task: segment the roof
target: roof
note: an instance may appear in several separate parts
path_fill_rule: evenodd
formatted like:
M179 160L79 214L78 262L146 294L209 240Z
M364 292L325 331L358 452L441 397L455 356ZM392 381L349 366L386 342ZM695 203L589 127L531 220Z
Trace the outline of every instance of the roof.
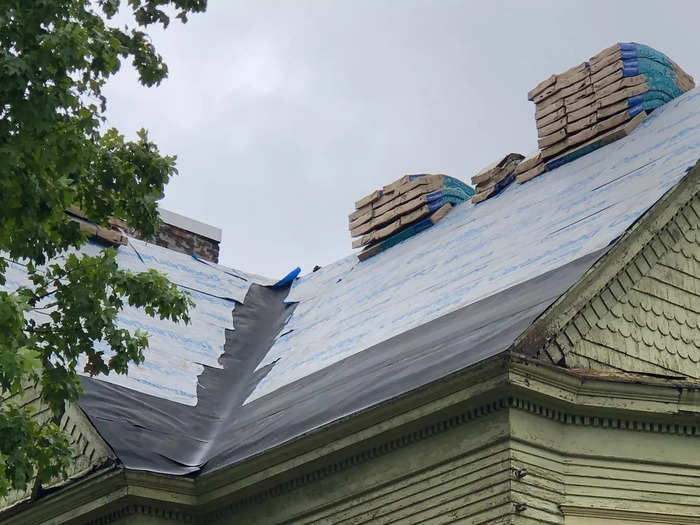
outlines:
M125 305L118 317L120 325L129 329L139 328L148 331L150 345L146 354L146 360L142 366L130 366L128 376L111 375L100 380L123 385L135 390L190 405L196 404L196 392L197 378L206 366L218 366L218 360L223 351L226 328L231 327L231 312L237 302L242 302L251 283L272 284L273 280L235 270L129 237L128 245L119 247L116 259L121 268L137 271L143 271L152 268L165 273L170 280L181 288L188 290L196 304L189 326L147 316L143 311ZM23 265L12 263L8 266L6 287L15 288L21 284L28 284ZM81 251L93 255L103 248L102 244L90 242Z
M496 197L477 205L461 204L436 226L362 263L352 255L284 286L270 287L271 280L203 262L135 240L119 251L119 264L131 268L153 267L165 271L175 283L191 290L197 305L188 328L151 319L137 311L126 311L119 322L151 332L147 361L124 378L83 379L86 391L80 404L100 432L128 468L175 474L210 472L259 454L354 413L402 395L507 350L541 313L571 287L630 226L682 178L700 156L700 89L696 89L659 108L629 136L522 185L511 185Z
M84 378L85 393L80 404L106 441L111 444L126 467L175 474L212 471L251 457L330 423L444 377L506 350L531 323L596 261L601 252L594 253L393 337L282 387L261 398L245 403L247 397L270 369L255 369L294 306L283 302L288 289L275 289L252 285L245 302L234 310L234 330L227 332L224 369L206 369L199 379L198 405L193 407L154 397L99 380Z
M430 231L359 264L353 255L295 282L288 299L301 303L280 337L260 365L276 364L251 395L250 401L343 359L388 338L545 273L602 248L614 241L693 166L699 157L700 93L697 89L657 110L630 136L523 185L510 185L502 194L477 205L459 205Z

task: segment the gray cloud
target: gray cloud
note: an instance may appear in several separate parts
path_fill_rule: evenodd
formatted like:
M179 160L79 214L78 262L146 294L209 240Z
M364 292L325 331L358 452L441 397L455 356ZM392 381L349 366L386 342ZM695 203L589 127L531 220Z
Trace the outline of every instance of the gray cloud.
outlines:
M696 2L478 2L385 0L247 1L211 0L208 12L154 34L152 39L169 64L171 75L159 88L140 88L128 67L108 85L110 123L128 135L145 126L164 152L178 154L180 175L166 189L165 207L223 228L221 263L277 278L299 264L306 273L315 264L327 264L351 252L346 218L357 198L405 173L440 172L468 181L473 173L507 151L528 152L536 146L533 105L525 99L527 91L550 74L569 68L616 41L638 41L650 45L672 57L691 74L700 75L700 59L694 30L700 7Z

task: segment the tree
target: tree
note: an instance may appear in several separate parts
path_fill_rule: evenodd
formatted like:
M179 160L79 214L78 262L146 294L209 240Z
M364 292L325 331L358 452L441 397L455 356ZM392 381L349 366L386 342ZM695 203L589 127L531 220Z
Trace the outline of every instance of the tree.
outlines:
M104 130L106 103L102 90L106 81L118 71L123 61L130 60L145 87L159 84L167 75L167 67L144 31L155 23L167 27L172 15L186 23L188 14L206 10L205 0L0 0L0 392L0 497L11 488L25 489L33 479L44 481L65 473L70 455L68 441L56 424L67 402L76 401L81 391L77 371L81 361L87 373L126 373L130 362L141 363L148 343L147 334L119 329L115 318L125 304L143 308L149 315L189 322L190 297L156 271L133 273L118 268L111 247L92 257L79 252L87 237L63 211L72 206L79 207L92 223L107 226L109 217L119 217L145 236L152 235L158 224L157 203L169 178L175 174L175 157L162 156L142 129L136 141L128 141L114 129ZM47 422L33 418L31 409L14 401L27 385L36 385L53 415ZM12 289L3 286L9 261L23 263L31 284ZM132 26L119 28L114 20L120 9L133 16ZM107 342L111 350L108 355L95 349L96 342Z

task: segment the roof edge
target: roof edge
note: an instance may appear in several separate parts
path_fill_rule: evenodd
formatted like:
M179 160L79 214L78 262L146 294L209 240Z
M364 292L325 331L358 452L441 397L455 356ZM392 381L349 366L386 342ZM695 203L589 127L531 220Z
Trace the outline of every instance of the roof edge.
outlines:
M278 486L268 487L268 481L281 476L287 480L306 466L316 468L345 461L352 453L367 454L366 447L374 447L422 425L433 425L457 412L481 407L488 413L495 404L513 398L530 398L552 407L602 416L652 419L679 422L679 417L696 422L700 414L700 382L667 380L641 374L613 377L599 377L582 370L569 370L528 357L506 351L400 396L322 427L259 455L195 478L200 505L217 506L234 493L249 498L265 490L278 490Z

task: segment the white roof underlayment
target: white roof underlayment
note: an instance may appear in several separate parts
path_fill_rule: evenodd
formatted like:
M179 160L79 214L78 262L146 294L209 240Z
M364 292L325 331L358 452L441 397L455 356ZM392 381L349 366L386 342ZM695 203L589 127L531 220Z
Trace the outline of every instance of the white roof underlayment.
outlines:
M354 254L296 280L287 299L300 303L259 366L275 364L250 395L248 402L410 329L547 272L610 244L678 181L700 156L700 87L659 108L629 136L522 185L512 184L496 197L476 205L467 202L457 206L437 225L361 263ZM152 268L162 271L175 283L190 292L196 304L190 326L151 318L142 312L127 307L118 318L121 326L130 329L139 328L148 332L150 344L144 364L131 366L128 376L108 376L100 379L187 405L197 404L197 382L205 364L216 367L223 350L225 328L233 329L232 312L237 301L242 303L251 283L270 284L274 281L214 264L131 238L128 245L117 250L119 266L136 271ZM6 290L26 282L23 266L14 263L8 268ZM102 247L91 243L83 251L94 254ZM465 180L469 174L456 174Z
M191 323L187 325L148 316L141 310L126 306L118 317L118 326L130 330L140 329L149 333L149 346L145 353L145 361L140 365L130 364L128 376L111 374L100 379L149 394L190 405L196 405L197 381L205 365L219 367L218 359L223 352L226 328L233 329L232 312L237 301L242 303L251 283L272 284L271 280L193 258L193 257L139 240L130 238L129 245L118 248L117 259L120 268L138 272L153 268L166 274L170 281L189 292L196 305L191 314ZM29 284L23 265L11 262L7 272L5 289L15 289L19 286ZM102 249L101 245L91 242L80 249L84 254L95 255ZM109 356L110 349L105 345L98 345Z
M361 263L354 254L296 281L287 300L300 302L284 330L258 367L276 363L248 398L248 402L382 341L527 280L609 245L681 178L700 156L700 89L695 89L655 110L631 135L522 185L512 184L496 197L475 205L467 202L457 206L439 224Z

